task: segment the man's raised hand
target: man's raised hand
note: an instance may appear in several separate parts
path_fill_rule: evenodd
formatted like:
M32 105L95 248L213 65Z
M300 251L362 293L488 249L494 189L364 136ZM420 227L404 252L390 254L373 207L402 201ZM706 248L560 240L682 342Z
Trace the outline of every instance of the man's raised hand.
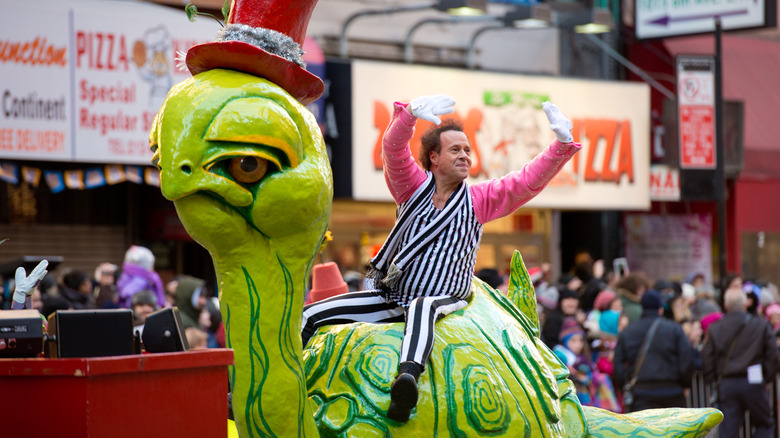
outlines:
M438 95L417 97L410 102L409 107L411 114L418 118L432 122L438 125L442 120L437 116L454 113L454 108L455 102L454 98L444 94Z
M550 128L561 143L571 143L573 139L571 132L572 126L571 122L567 119L555 105L548 101L543 102L543 109L550 123Z

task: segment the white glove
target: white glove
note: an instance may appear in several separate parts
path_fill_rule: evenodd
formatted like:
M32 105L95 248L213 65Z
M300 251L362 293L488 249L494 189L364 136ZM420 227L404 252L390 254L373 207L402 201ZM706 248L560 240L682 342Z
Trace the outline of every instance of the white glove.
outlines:
M432 122L438 125L442 120L436 116L454 113L455 100L451 97L443 94L432 96L423 96L415 98L410 102L409 107L411 114L418 118Z
M571 133L572 125L570 121L564 116L556 106L548 101L543 102L543 109L550 123L550 128L561 143L570 143L573 141L573 137Z
M15 291L13 295L13 300L19 303L24 303L28 295L31 295L41 280L48 272L46 269L48 266L48 260L42 260L31 272L29 276L26 275L26 270L22 267L18 267L15 273Z

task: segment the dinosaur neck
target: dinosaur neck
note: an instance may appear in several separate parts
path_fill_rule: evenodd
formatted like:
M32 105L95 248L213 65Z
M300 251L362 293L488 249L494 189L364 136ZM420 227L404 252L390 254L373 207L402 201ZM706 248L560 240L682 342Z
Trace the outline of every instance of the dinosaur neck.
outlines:
M269 241L264 240L251 245L242 246L252 248L252 252L237 250L226 253L212 254L220 290L221 309L225 321L227 345L234 350L235 365L230 369L233 397L233 413L242 436L316 436L317 432L311 408L308 403L302 364L302 346L300 334L301 316L304 297L305 278L310 262L290 254L280 254Z

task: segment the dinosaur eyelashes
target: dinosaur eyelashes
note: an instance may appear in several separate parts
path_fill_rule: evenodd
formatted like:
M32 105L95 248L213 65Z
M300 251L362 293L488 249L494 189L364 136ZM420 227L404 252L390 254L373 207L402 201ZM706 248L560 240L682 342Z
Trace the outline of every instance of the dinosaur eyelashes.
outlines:
M268 161L264 159L253 156L245 156L230 159L229 168L230 175L241 183L254 183L258 181L266 174L268 167Z

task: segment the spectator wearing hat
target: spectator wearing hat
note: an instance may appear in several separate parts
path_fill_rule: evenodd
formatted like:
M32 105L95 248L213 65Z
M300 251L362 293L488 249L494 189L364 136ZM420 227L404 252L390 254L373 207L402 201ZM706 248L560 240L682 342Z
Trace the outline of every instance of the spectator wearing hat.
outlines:
M606 288L598 294L593 303L593 308L588 314L586 320L582 325L585 327L588 339L595 339L605 337L617 337L618 321L622 308L622 303L614 292ZM601 319L606 315L605 320L611 321L605 325L611 332L603 332ZM615 322L612 328L611 322Z
M710 325L719 320L723 317L723 312L715 312L707 315L700 320L700 324L706 339L706 334L708 333L708 329Z
M178 278L175 294L175 304L179 311L184 329L192 327L200 328L199 320L201 311L208 300L208 295L204 280L190 276L184 275Z
M553 347L553 351L556 355L567 367L570 373L569 377L574 383L578 398L583 405L591 405L592 401L592 397L590 388L595 368L594 364L590 359L584 330L574 317L569 316L564 318L559 335L558 343Z
M780 304L772 303L766 307L765 312L766 317L771 326L772 326L773 332L777 332L780 327Z
M117 305L122 308L130 308L132 296L142 290L149 290L156 294L158 302L158 306L162 307L166 304L164 290L161 278L154 269L155 262L155 258L152 252L147 248L141 246L133 245L126 252L121 274L117 282L118 301Z
M139 332L139 336L143 334L143 329L147 316L149 315L158 309L157 298L153 292L147 290L143 290L133 295L131 302L131 308L133 315L134 327L133 332Z
M574 384L577 395L581 404L617 411L619 408L609 376L600 373L591 357L591 352L586 339L584 330L574 317L565 317L559 336L559 343L554 347L553 351L556 355L569 369L569 378Z
M575 291L565 287L562 287L559 292L558 304L555 310L548 315L542 328L541 339L551 350L559 343L559 337L565 317L574 317L578 321L585 321L585 316L582 312L578 310L579 302L579 297Z
M620 333L615 350L614 361L613 382L619 388L630 381L634 373L634 366L638 359L640 350L645 338L653 324L657 324L644 359L637 373L636 383L633 388L634 398L633 405L625 408L631 412L653 408L686 407L685 388L689 388L696 365L697 352L692 347L680 325L668 319L661 317L663 302L661 295L655 290L649 290L643 294L640 302L643 310L640 318L637 322L631 323Z

